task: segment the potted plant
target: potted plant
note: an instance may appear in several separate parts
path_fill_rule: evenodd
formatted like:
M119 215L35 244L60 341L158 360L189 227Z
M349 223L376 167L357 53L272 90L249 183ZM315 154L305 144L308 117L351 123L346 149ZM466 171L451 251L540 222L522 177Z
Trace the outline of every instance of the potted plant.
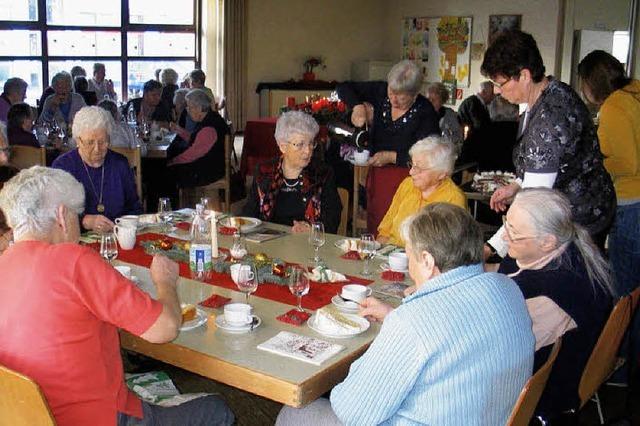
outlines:
M313 71L316 67L326 68L322 58L318 57L308 57L303 64L305 71L303 75L303 80L307 81L311 81L315 80L315 75Z

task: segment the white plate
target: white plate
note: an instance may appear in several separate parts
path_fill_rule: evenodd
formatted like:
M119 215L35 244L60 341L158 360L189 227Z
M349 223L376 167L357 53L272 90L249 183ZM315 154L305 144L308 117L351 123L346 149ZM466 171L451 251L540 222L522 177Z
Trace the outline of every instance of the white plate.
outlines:
M344 241L349 240L358 241L357 239L349 238L343 238L336 241L335 241L334 245L338 248L345 252L346 252L342 247L342 246L344 243ZM376 241L375 244L375 248L376 250L380 249L381 245L380 243Z
M237 218L244 220L245 224L241 226L240 232L245 233L252 231L261 225L262 221L258 219L249 217L237 217ZM231 223L231 217L226 217L221 220L220 223L222 226L229 227L233 227Z
M186 331L194 329L206 323L207 321L207 313L202 310L196 307L196 316L193 320L185 322L180 329L180 331Z
M215 321L217 326L221 329L228 332L233 333L243 333L251 331L251 323L239 326L227 323L224 317L224 314L217 316ZM261 325L261 318L256 315L253 315L253 318L256 318L258 322L253 328L255 329Z
M351 314L357 314L359 309L358 305L354 302L348 301L343 301L339 295L335 295L331 300L331 301L340 311Z
M370 325L369 321L364 318L357 315L344 313L344 315L351 320L360 324L360 330L343 334L339 334L329 333L324 331L316 325L316 320L317 316L314 314L307 322L308 326L313 330L325 336L333 338L348 338L362 333L369 329Z
M391 268L388 263L385 262L380 264L380 268L384 271L390 270L394 272L397 272L408 273L408 268L403 270L396 270Z

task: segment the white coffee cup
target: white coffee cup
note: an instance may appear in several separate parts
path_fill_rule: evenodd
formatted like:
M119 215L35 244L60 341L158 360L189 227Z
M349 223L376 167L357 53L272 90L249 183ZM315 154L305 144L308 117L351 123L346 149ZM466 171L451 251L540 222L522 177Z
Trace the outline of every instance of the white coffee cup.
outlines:
M237 263L230 266L230 274L234 283L238 284L238 279L240 275L241 271L248 280L253 280L253 272L249 265L244 265Z
M370 156L370 152L367 150L360 151L362 152L356 151L354 153L354 162L357 164L363 164L367 162Z
M394 252L389 255L389 266L391 270L396 271L403 272L407 270L408 264L408 258L406 252Z
M251 312L252 309L250 305L243 303L232 303L224 306L224 316L225 322L233 326L241 326L246 325L252 322L253 318Z
M127 266L115 266L115 269L121 274L128 279L131 279L131 267Z
M136 227L125 226L121 224L119 225L115 225L113 229L121 248L124 250L130 250L134 248L136 240Z
M115 223L119 225L136 228L138 224L139 218L138 216L134 215L126 215L115 219Z
M371 289L363 285L355 284L349 284L342 287L341 296L346 299L360 303L367 297L371 295L372 291Z

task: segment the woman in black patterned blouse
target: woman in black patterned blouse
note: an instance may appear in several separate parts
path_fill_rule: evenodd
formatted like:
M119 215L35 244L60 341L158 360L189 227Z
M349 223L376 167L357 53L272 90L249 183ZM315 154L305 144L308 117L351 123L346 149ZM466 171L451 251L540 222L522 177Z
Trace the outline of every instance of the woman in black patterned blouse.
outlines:
M604 166L595 127L585 104L571 87L549 76L544 75L545 68L535 41L531 35L520 31L509 31L501 35L487 50L481 69L482 73L493 80L495 91L511 103L528 105L520 121L519 138L512 155L519 181L495 190L490 202L492 209L503 212L521 187L545 187L557 189L568 197L572 207L574 221L586 228L596 243L601 247L615 212L616 202L612 181ZM505 253L501 229L488 243L502 255Z

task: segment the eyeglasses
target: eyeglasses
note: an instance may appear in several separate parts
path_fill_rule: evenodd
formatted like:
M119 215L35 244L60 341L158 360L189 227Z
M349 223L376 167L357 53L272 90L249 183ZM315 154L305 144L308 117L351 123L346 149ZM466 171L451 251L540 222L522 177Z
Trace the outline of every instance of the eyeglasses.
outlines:
M317 145L317 142L313 141L311 142L306 142L294 143L290 142L289 145L295 150L299 151L303 149L307 149L312 148L310 149L315 149Z
M529 239L533 239L538 237L536 236L531 236L513 237L510 230L509 231L510 226L507 220L506 215L502 216L503 228L504 226L505 233L509 241L513 242L517 242Z
M104 140L91 140L87 141L79 138L81 142L82 145L88 148L93 149L96 147L103 148L109 145L109 142Z
M423 168L416 165L415 163L410 160L406 163L406 164L409 169L413 169L412 168L416 170L420 173L426 171L434 169L432 168L434 167L429 167Z
M514 77L511 77L505 81L501 83L499 83L493 80L491 80L492 84L499 89L501 89L507 85L510 81L514 80Z

